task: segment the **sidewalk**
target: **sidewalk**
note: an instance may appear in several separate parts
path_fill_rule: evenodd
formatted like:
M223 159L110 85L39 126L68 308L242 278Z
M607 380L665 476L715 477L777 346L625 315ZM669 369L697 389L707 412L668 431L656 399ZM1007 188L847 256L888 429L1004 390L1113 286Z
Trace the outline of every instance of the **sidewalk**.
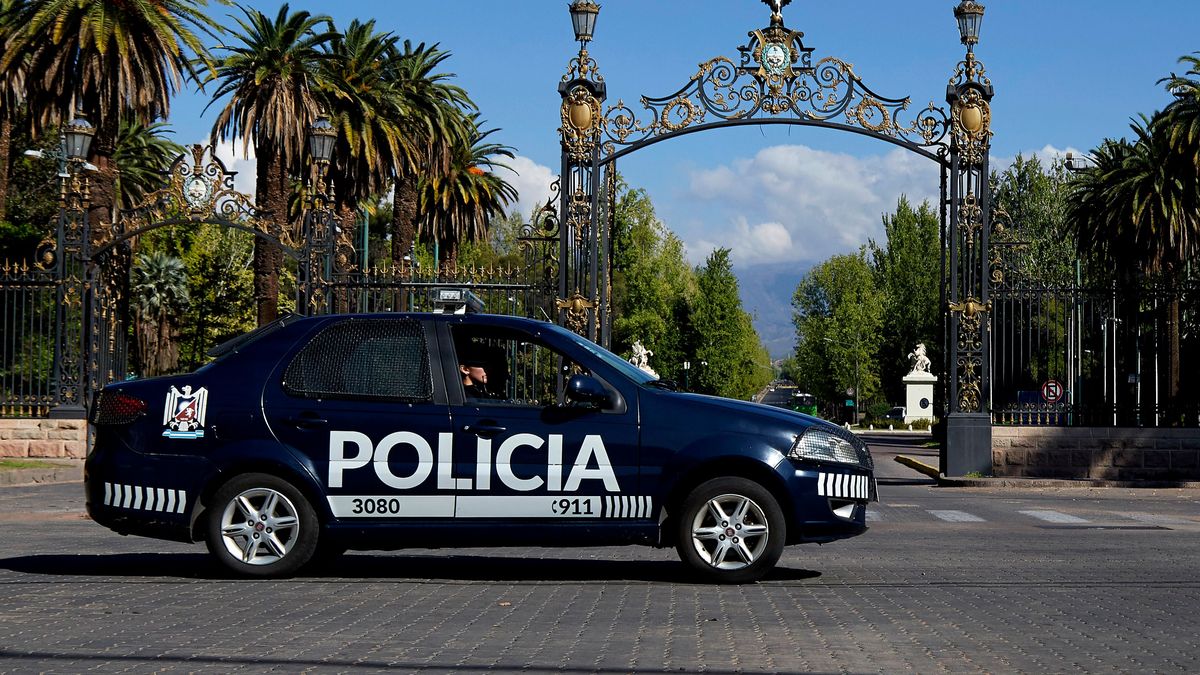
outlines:
M84 460L65 460L51 459L43 460L39 459L38 462L54 465L50 466L23 468L6 468L0 465L0 488L40 484L72 482L81 482L83 478L83 470Z

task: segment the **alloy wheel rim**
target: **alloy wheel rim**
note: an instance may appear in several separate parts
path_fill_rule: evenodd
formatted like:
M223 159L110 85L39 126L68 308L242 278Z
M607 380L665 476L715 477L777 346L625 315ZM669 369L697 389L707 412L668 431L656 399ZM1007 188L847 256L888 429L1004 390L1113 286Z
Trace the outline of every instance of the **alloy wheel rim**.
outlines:
M747 567L759 559L767 547L769 540L769 528L766 516L761 507L751 499L743 495L733 494L723 494L710 499L704 507L697 511L692 523L692 542L696 552L707 564L716 569L727 570L739 570Z
M284 494L269 488L252 488L242 492L229 501L222 515L221 532L224 545L230 555L244 563L259 566L272 564L280 561L291 551L297 540L299 517L295 506Z

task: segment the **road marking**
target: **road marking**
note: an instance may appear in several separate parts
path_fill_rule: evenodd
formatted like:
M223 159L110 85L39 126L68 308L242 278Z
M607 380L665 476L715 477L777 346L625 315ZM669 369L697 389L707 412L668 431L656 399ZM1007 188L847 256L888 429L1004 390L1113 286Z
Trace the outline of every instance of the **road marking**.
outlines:
M868 510L866 513L866 521L871 522L878 522L883 520L880 514L876 512Z
M1062 524L1077 524L1090 522L1088 520L1067 514L1051 510L1023 510L1018 512L1020 513L1047 522Z
M966 512L953 510L928 510L927 512L941 520L949 522L986 522L984 519Z
M1153 524L1166 525L1180 525L1197 524L1197 522L1183 517L1155 514L1127 512L1120 512L1117 515L1142 522Z

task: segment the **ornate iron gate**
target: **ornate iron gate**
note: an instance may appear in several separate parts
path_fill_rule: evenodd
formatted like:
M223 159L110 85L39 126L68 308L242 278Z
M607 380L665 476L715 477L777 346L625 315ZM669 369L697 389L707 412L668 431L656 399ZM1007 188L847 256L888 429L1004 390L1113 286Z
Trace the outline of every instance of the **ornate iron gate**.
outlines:
M388 269L359 269L351 240L351 227L336 220L328 185L317 176L300 220L285 224L254 208L251 196L236 191L233 173L206 147L195 145L173 162L162 187L110 225L95 227L89 222L90 178L77 160L64 165L59 218L55 232L41 243L37 263L0 265L0 320L6 328L0 350L0 416L83 418L90 394L108 382L128 377L128 285L133 238L164 227L194 227L206 223L244 231L274 244L297 265L296 309L304 314L429 310L429 290L450 284L469 287L484 300L489 311L550 319L554 313L560 230L553 196L524 227L518 240L522 264L486 268L445 266L423 271L408 261Z
M640 96L640 114L622 100L602 110L609 88L587 48L599 6L588 0L577 0L570 6L580 49L557 88L561 96L562 193L561 205L565 226L560 248L560 322L606 345L610 339L611 214L599 171L614 171L617 159L647 146L679 136L723 127L777 124L825 127L856 133L892 143L938 163L941 172L943 265L941 270L945 344L943 417L947 420L949 454L942 457L942 469L952 475L990 469L989 361L987 324L991 309L987 260L989 225L988 153L991 137L990 101L994 90L974 52L983 6L965 0L954 10L967 51L945 88L949 111L932 104L910 115L911 98L885 98L866 86L847 61L828 56L813 63L813 48L805 46L802 32L786 27L781 11L791 0L762 0L772 9L768 27L752 31L735 58L720 56L704 62L682 87L662 97Z

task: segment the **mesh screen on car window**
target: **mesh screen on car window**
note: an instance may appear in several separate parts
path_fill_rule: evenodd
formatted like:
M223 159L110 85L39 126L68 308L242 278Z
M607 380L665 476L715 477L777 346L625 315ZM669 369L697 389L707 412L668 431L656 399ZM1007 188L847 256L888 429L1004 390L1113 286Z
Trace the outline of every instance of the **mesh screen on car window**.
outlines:
M294 358L285 371L283 385L288 394L309 397L395 399L409 401L426 401L431 399L432 384L427 350L420 324L412 319L349 319L324 329Z

